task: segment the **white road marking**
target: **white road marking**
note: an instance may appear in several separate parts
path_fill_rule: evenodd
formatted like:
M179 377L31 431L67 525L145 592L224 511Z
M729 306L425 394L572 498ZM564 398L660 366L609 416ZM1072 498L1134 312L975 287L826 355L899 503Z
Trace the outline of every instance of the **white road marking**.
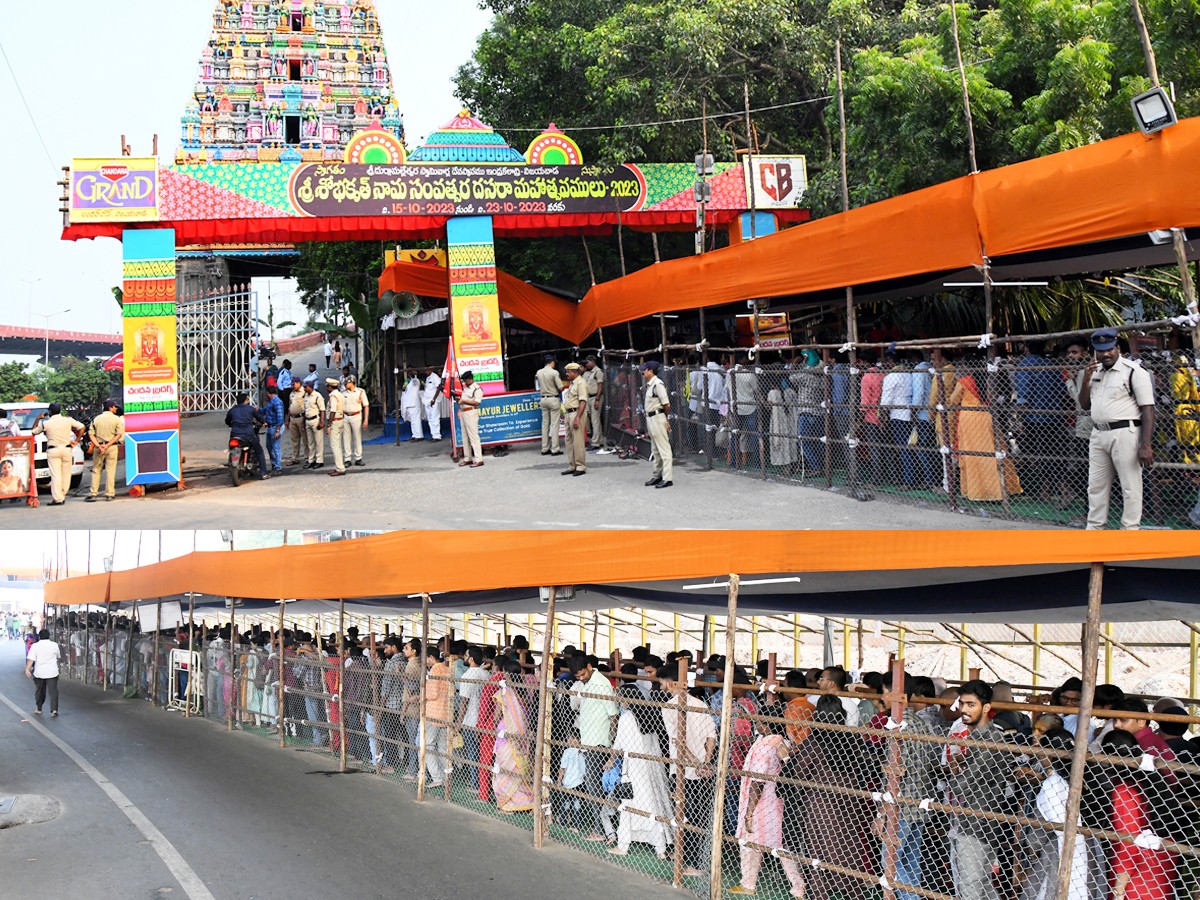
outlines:
M131 800L72 747L37 721L31 718L26 722L70 758L110 799L124 814L152 847L191 900L216 900L212 894L174 846L153 824ZM1 692L0 700L24 720L26 712Z
M570 522L540 521L535 521L531 524L535 526L546 526L568 528L576 528L581 527L580 523Z
M647 525L609 524L599 524L597 527L601 529L626 530L647 530L651 527Z

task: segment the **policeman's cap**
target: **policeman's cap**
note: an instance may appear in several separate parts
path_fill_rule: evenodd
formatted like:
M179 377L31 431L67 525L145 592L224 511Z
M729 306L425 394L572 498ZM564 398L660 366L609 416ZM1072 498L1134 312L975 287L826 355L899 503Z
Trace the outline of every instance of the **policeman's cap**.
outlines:
M1117 330L1110 328L1105 328L1093 332L1091 336L1091 344L1094 349L1099 350L1107 350L1117 346Z
M461 380L466 381L473 381L474 379L473 373L471 370L467 370L462 372L460 376Z
M335 378L326 378L325 382L327 386L333 387L339 385L339 380Z
M581 371L582 367L579 363L575 362L567 363L566 370L569 371Z
M556 360L555 356L552 354L545 354L542 360L546 363L550 363Z
M354 383L356 384L356 377L351 374L347 374L344 379L347 384Z
M643 371L650 371L656 374L659 372L661 365L658 361L651 360L642 364L640 368Z

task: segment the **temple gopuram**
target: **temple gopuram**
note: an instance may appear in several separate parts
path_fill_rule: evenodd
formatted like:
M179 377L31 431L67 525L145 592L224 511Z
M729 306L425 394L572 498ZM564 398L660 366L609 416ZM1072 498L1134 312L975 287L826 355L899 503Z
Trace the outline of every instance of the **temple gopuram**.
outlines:
M377 13L371 0L217 0L212 33L200 56L194 92L181 117L181 141L174 161L179 165L268 163L383 162L403 154L404 126L393 92L392 79ZM283 275L287 258L297 255L291 244L184 245L178 249L180 294L186 296L220 290L255 275Z

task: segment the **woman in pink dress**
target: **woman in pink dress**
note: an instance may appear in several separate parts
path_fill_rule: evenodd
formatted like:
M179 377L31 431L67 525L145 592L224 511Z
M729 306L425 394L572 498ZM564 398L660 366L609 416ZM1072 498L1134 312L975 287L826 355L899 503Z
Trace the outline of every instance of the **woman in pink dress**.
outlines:
M493 697L497 707L494 716L497 727L494 752L496 766L493 786L497 811L508 814L533 810L533 797L531 785L533 768L524 706L517 686L523 682L521 666L512 661L508 665L507 676Z
M736 835L739 840L741 874L740 883L728 892L737 895L754 894L765 851L748 845L752 843L774 850L783 847L783 827L784 807L782 798L777 794L775 780L769 780L779 775L790 754L788 742L772 723L759 723L760 736L749 749L743 764L746 774L741 777L738 811L738 826ZM805 883L797 862L790 859L780 859L791 888L791 897L804 898Z

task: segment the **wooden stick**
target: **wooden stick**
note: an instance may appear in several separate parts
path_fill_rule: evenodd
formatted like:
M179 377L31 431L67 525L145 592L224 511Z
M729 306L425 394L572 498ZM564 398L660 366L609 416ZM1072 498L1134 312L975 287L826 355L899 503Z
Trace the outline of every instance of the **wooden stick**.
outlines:
M1098 652L1104 571L1103 563L1095 562L1091 565L1088 600L1088 614L1084 632L1083 686L1076 727L1063 832L1062 848L1058 868L1056 897L1060 900L1068 900L1074 856L1074 847L1078 829L1085 768L1088 754L1089 727L1092 719L1098 664Z
M285 624L284 620L285 608L285 601L282 597L279 602L278 633L278 668L276 689L277 693L277 713L276 722L278 733L278 744L280 749L285 749L286 745L285 707L286 700L285 691L285 649L284 638Z
M686 657L680 657L677 662L675 701L678 705L676 737L677 757L681 758L675 761L674 807L673 864L673 874L672 885L677 889L682 887L683 869L685 804L684 769L681 756L686 744L687 685L688 675Z
M733 677L735 662L737 621L736 615L740 582L740 576L732 573L729 578L725 651L725 664L723 676L721 716L718 742L709 885L710 900L720 900L723 896L722 867L723 831L726 785L728 775L733 706Z
M426 774L426 729L428 724L426 714L426 703L427 689L426 666L428 648L430 595L422 592L422 628L421 651L419 662L419 717L418 740L418 762L419 768L417 786L417 800L422 803L425 798Z
M339 710L340 766L339 771L343 773L347 772L347 743L345 689L345 674L346 666L344 637L345 627L345 613L344 598L339 598L337 645L338 668L337 689L337 699Z
M152 703L158 704L158 695L157 690L159 667L159 650L160 634L162 629L161 618L162 598L158 597L156 605L156 628L153 639L153 654L152 673L151 696Z
M191 700L195 685L196 654L194 648L194 594L189 599L188 649L188 676L184 699L185 707L185 718L190 718L191 706Z
M895 892L896 870L900 846L899 827L899 811L895 804L885 803L882 810L885 820L883 844L883 888L885 900L894 900ZM902 723L906 704L904 659L894 659L891 665L891 689L885 697L886 704L890 694L890 717L893 722ZM897 736L897 730L893 729L888 732L888 761L885 770L889 792L894 798L901 795L901 775L902 771L901 744Z
M237 633L235 616L236 606L230 605L230 633L228 658L229 662L229 677L231 681L231 695L227 710L227 731L231 733L233 729L235 708L238 696L237 681L235 674L235 663L236 659L235 646ZM232 605L236 603L235 598L229 598ZM223 691L223 680L219 688Z
M539 672L537 717L536 721L533 780L533 821L534 847L539 850L544 846L545 830L545 813L543 792L545 756L544 748L548 738L546 731L548 720L547 709L549 680L553 677L552 663L554 623L557 587L551 585L548 590L545 632L543 636L542 658Z

